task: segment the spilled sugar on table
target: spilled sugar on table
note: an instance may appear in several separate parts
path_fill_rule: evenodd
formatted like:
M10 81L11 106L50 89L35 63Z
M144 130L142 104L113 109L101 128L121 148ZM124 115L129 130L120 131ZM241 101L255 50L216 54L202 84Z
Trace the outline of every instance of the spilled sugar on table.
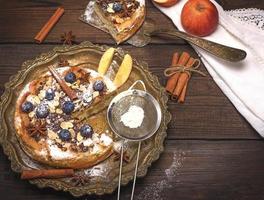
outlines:
M236 110L207 73L206 69L202 65L201 70L206 73L208 77L201 77L194 74L189 86L185 103L180 105L172 101L168 101L169 109L172 115L172 120L167 131L168 135L165 144L165 150L158 161L153 164L145 178L138 179L135 194L135 199L142 200L170 200L179 199L183 200L202 199L251 199L264 199L264 157L263 153L264 147L263 140ZM94 43L111 45L115 45L110 36L77 20L86 6L87 0L73 1L68 0L62 1L16 1L3 1L1 5L0 26L0 90L2 95L4 88L4 83L8 81L9 77L19 70L23 61L34 58L41 53L49 51L55 46L60 45L60 35L67 31L72 31L76 36L77 43L88 40ZM10 163L1 148L0 155L0 194L7 199L72 199L71 195L61 192L57 192L51 189L40 189L24 181L20 180L19 175L11 171ZM175 41L154 39L148 46L141 48L136 48L126 44L120 46L130 52L133 57L148 63L152 72L158 76L162 86L167 82L163 74L164 67L169 65L172 54L176 51L188 51L193 57L197 56L193 50L187 43L180 39ZM39 45L34 42L34 36L56 8L62 5L65 9L65 14L50 33L44 43ZM226 9L231 9L253 7L264 9L264 1L228 0L217 0ZM151 3L147 0L147 15L155 20L158 20L162 28L173 28L172 23L154 7ZM131 184L122 188L121 199L129 199L131 190ZM111 195L84 197L80 199L116 199L116 192Z

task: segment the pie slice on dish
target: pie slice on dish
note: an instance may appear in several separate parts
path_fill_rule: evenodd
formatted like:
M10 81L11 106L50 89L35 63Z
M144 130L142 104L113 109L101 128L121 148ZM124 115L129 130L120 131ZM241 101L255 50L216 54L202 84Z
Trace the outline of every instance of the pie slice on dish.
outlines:
M100 75L95 71L87 68L77 67L62 67L56 69L57 73L62 77L70 88L76 92L79 100L73 101L66 95L50 72L41 75L26 85L19 96L16 104L15 121L16 133L23 149L29 156L41 163L47 164L54 167L71 168L84 168L92 166L104 160L113 153L113 134L108 128L105 118L105 113L100 113L84 121L80 121L73 116L73 112L91 107L98 101L104 101L105 96L116 89L112 81L106 77Z
M94 10L97 15L106 27L112 36L118 44L128 39L137 32L143 23L145 18L145 0L96 0L96 2L94 5Z

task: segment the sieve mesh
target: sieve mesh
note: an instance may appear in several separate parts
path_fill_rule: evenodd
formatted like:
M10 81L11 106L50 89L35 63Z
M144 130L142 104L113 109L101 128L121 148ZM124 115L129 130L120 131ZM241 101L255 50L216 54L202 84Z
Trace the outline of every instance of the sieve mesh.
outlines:
M108 119L112 129L117 134L122 137L126 139L133 140L141 140L145 139L149 137L156 132L158 126L160 122L160 108L157 102L152 96L147 93L142 91L134 90L135 91L120 98L112 104L109 113ZM140 127L136 128L130 128L124 125L121 121L121 116L127 112L131 106L138 106L144 110L144 118L142 123Z

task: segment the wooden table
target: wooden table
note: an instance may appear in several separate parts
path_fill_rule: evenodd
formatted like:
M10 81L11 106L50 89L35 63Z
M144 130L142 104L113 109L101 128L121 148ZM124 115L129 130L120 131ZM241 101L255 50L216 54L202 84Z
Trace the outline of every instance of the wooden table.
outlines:
M146 177L138 180L136 190L136 200L156 200L227 199L242 199L257 200L264 199L264 142L258 134L236 110L207 73L203 66L201 70L209 76L205 77L194 74L189 86L186 103L181 106L169 100L169 109L173 116L168 131L168 136L165 143L165 151L160 158L150 169ZM4 92L4 83L8 81L9 77L18 71L23 61L33 58L43 52L50 51L55 45L60 45L60 35L64 32L72 30L77 37L78 42L88 40L94 43L114 45L113 40L106 34L79 21L78 18L87 4L87 0L72 1L68 0L60 1L53 0L49 1L24 1L16 0L10 1L2 0L0 5L0 94ZM69 194L48 189L39 189L25 181L19 180L19 175L12 172L10 168L10 162L0 149L0 191L1 199L35 199L42 200L47 199L51 200L58 199L73 199ZM135 48L125 44L120 46L131 52L133 57L148 62L151 71L158 76L161 84L165 85L166 80L163 74L164 66L167 66L174 51L189 51L193 56L197 56L191 47L182 40L170 41L154 40L151 44L143 48ZM65 14L49 35L45 42L40 45L34 43L33 38L43 24L59 5L67 9ZM249 7L256 7L264 9L264 0L219 0L218 2L226 9L231 9ZM173 24L148 1L147 6L148 16L159 21L161 28L173 28ZM127 186L122 188L122 199L129 199L131 188L131 183ZM100 197L83 197L83 199L116 199L116 193Z

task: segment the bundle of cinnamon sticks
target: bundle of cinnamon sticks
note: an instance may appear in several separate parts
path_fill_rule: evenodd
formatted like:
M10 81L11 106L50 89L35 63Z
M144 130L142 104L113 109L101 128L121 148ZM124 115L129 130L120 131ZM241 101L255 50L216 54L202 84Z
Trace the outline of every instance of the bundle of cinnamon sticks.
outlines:
M192 72L197 72L200 74L205 75L196 69L200 66L200 60L192 58L189 53L185 52L184 51L181 55L177 52L176 51L173 55L171 66L164 71L164 75L168 77L169 77L166 87L166 91L171 95L172 99L174 99L178 101L176 102L182 103L186 100L185 99L188 83Z

